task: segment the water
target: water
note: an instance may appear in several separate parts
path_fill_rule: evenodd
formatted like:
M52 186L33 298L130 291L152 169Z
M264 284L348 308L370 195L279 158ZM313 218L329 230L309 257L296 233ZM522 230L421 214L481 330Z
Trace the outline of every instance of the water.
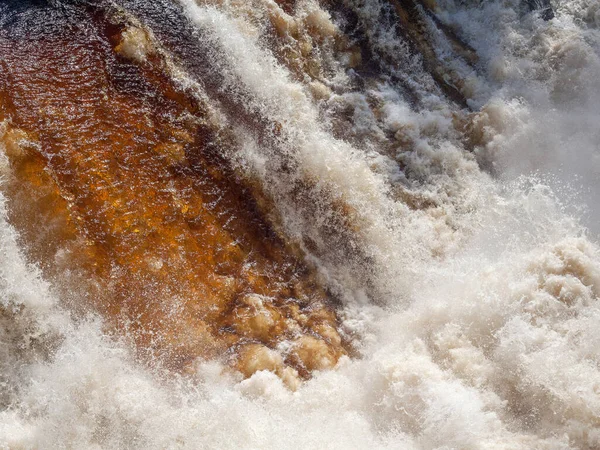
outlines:
M292 390L273 372L260 371L245 379L221 358L200 358L183 374L141 359L126 334L108 333L103 315L69 308L77 299L60 270L49 278L34 263L7 214L5 196L0 224L2 312L1 318L0 441L5 448L216 448L589 449L600 448L600 307L600 255L597 243L600 99L600 10L596 2L580 0L553 2L556 18L546 21L515 2L437 2L435 17L457 34L451 38L425 13L407 41L391 19L409 4L371 0L349 0L328 9L310 0L280 8L273 0L181 2L117 2L172 58L165 72L209 106L209 116L232 137L218 150L245 182L257 185L269 208L267 217L273 228L301 253L336 300L340 332L351 351L330 370L316 371ZM134 31L128 57L143 60L148 49ZM478 59L456 58L473 50Z

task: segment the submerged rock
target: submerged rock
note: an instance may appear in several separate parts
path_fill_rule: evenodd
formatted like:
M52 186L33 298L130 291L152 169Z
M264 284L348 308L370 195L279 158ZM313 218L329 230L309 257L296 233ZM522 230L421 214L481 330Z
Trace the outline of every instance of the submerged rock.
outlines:
M553 19L555 17L554 12L550 0L526 0L526 5L530 11L539 11L540 17L546 21Z

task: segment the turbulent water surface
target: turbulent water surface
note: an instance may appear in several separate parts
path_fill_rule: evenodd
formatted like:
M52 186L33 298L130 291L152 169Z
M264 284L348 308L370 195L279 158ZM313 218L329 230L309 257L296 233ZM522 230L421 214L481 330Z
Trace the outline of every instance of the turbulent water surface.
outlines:
M0 448L15 449L242 449L600 449L600 86L600 3L596 0L521 1L517 0L6 0L0 8Z

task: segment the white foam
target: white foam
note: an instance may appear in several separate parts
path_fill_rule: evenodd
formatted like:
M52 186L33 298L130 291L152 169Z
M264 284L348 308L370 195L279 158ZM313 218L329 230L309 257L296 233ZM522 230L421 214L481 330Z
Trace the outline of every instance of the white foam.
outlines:
M241 99L247 110L282 125L282 140L263 146L241 125L237 131L243 150L227 156L270 189L287 233L300 242L310 237L319 246L313 260L345 296L341 316L345 333L354 338L361 357L342 360L336 370L320 373L291 393L274 374L260 371L245 381L214 362L199 362L196 378L189 380L138 366L124 344L105 337L101 322L93 318L76 323L58 307L50 288L23 259L13 230L0 215L1 371L0 445L9 448L232 448L556 449L600 447L600 343L597 331L600 326L600 256L598 247L565 204L562 196L528 171L541 165L555 175L562 164L586 180L593 179L598 103L594 103L598 74L597 7L584 1L558 6L558 19L549 25L532 17L518 18L513 2L492 2L479 7L440 2L442 19L459 27L493 73L479 93L484 112L479 117L485 143L477 152L478 158L496 164L501 176L498 180L479 169L475 157L463 148L450 116L454 107L438 96L431 109L413 110L391 84L382 83L370 92L349 94L342 100L356 104L356 125L374 134L392 131L410 140L410 152L400 145L392 155L378 149L376 135L365 148L334 138L305 87L294 80L263 45L258 31L249 34L240 17L231 17L226 8L204 7L188 0L183 3L191 19L212 40L214 67L225 75L224 90ZM331 249L324 228L340 219L331 204L339 199L354 209L350 218L356 249L369 257L355 260L345 249ZM364 20L380 17L381 2L353 2L364 14ZM580 65L578 90L573 91L563 82L575 60ZM380 44L398 45L388 28L372 31ZM367 96L376 96L383 104L378 118L364 106ZM292 195L295 182L308 186L308 205ZM571 65L552 69L550 56L559 54ZM572 94L587 99L577 109L568 104ZM283 161L291 160L296 170L278 171ZM407 196L424 206L412 209L404 202ZM588 21L585 28L572 25L580 17ZM599 206L590 199L588 206L595 215Z

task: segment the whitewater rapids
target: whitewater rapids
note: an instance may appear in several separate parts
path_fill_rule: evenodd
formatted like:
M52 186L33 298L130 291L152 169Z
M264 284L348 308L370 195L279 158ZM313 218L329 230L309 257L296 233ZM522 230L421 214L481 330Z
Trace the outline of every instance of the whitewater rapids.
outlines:
M179 1L178 5L203 48L209 49L210 70L218 80L218 93L199 79L203 68L182 64L169 75L211 99L214 112L240 138L239 152L224 155L238 170L259 181L273 202L280 230L301 248L340 301L341 332L351 337L356 356L343 356L332 370L317 371L293 392L272 372L260 371L246 379L226 369L219 360L197 360L195 373L186 376L142 364L132 354L129 341L105 334L100 316L73 317L60 300L61 292L24 255L17 232L8 221L4 196L0 211L0 449L173 449L177 448L262 449L600 449L600 201L600 4L592 0L560 0L553 3L555 18L547 22L513 0L483 2L438 0L436 18L456 30L477 56L476 68L452 56L451 43L439 34L427 36L437 58L448 67L449 81L465 99L466 105L452 103L386 20L390 5L382 0L345 0L384 76L358 89L344 89L353 84L353 70L325 47L318 56L326 69L320 81L299 77L277 59L262 27L277 4L270 0ZM294 17L325 37L344 28L314 0L300 0ZM236 122L223 104L226 97L243 112L281 125L277 135L266 145L242 122ZM339 201L347 205L350 233L331 239L331 225L339 223ZM159 43L164 38L151 20L139 15ZM144 45L131 44L131 58L143 58ZM400 151L386 144L393 140L410 145L411 151ZM136 17L135 1L115 2ZM349 111L347 122L339 120L340 110ZM293 19L280 14L284 29ZM467 125L456 126L459 112ZM307 186L298 198L297 183Z

